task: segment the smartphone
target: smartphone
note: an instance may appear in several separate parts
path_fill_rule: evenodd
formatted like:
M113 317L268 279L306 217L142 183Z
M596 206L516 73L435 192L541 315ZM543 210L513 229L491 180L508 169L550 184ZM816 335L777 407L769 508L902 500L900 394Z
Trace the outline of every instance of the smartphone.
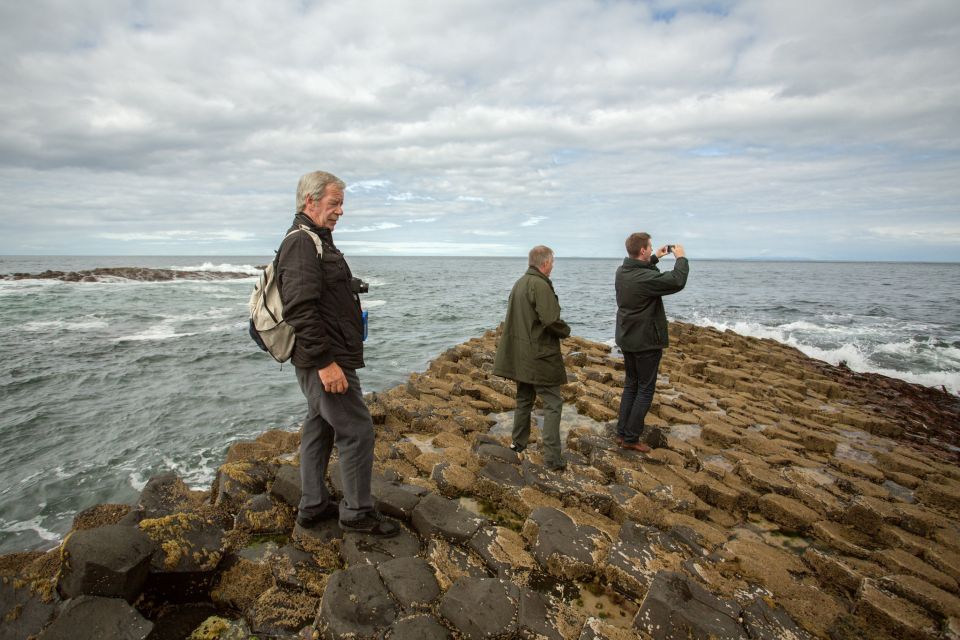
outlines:
M668 254L669 253L673 253L674 245L670 245L668 244L666 248Z

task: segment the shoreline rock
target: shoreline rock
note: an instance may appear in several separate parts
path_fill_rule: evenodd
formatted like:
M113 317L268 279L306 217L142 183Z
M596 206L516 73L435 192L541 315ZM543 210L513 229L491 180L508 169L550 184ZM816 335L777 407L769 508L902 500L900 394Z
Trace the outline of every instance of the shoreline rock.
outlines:
M142 267L111 267L68 272L49 270L33 274L20 272L9 274L0 274L0 280L21 280L28 279L55 280L84 283L117 281L122 280L155 282L179 280L201 280L206 281L248 278L253 277L250 273L159 269Z
M674 322L649 423L659 448L646 455L619 449L612 438L624 376L622 360L605 345L573 337L564 341L566 414L578 413L564 440L567 471L547 471L536 441L520 456L506 448L509 438L493 415L513 408L513 384L492 376L495 330L447 350L404 384L366 398L377 426L373 490L380 510L401 523L402 535L388 541L341 533L334 520L309 531L293 525L292 512L299 495L298 434L269 430L254 441L233 443L210 492L191 492L174 474L151 478L137 505L102 505L89 510L58 550L0 556L0 639L61 632L83 606L113 611L132 637L232 638L236 637L311 638L369 637L416 638L519 637L600 639L697 637L804 638L951 638L960 635L960 399L939 391L824 364L782 344ZM130 541L124 557L105 557L118 539ZM331 491L338 496L338 463L331 463Z

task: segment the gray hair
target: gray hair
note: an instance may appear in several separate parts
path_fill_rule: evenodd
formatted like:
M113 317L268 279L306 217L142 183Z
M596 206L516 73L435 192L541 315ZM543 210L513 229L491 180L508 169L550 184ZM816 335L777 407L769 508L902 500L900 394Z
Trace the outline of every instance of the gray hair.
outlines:
M546 246L542 245L538 245L530 250L528 258L528 266L536 268L541 268L554 259L554 254L553 250Z
M321 171L316 171L302 175L299 181L297 191L297 213L303 212L308 195L314 201L322 197L327 186L332 184L343 191L346 187L345 183L342 180L330 173Z

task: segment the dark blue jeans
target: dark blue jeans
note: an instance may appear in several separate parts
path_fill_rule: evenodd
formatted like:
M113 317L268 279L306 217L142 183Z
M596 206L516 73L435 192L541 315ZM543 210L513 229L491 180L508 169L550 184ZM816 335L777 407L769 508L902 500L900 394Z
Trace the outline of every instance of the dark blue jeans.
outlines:
M652 403L655 389L659 365L662 355L662 349L637 352L623 352L625 368L625 377L624 388L621 400L617 432L627 443L638 443L644 430L645 417Z

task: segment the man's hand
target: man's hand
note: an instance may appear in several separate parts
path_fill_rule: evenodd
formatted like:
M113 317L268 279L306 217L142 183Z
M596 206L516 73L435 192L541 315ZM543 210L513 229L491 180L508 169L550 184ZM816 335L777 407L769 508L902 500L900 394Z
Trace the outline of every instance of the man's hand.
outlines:
M673 253L676 258L680 258L685 257L684 249L682 245L673 245Z
M658 258L662 258L664 256L668 253L667 246L668 245L664 245L655 252L655 254Z
M336 362L318 370L318 374L325 391L329 393L340 394L346 393L349 385L347 380L342 370Z

